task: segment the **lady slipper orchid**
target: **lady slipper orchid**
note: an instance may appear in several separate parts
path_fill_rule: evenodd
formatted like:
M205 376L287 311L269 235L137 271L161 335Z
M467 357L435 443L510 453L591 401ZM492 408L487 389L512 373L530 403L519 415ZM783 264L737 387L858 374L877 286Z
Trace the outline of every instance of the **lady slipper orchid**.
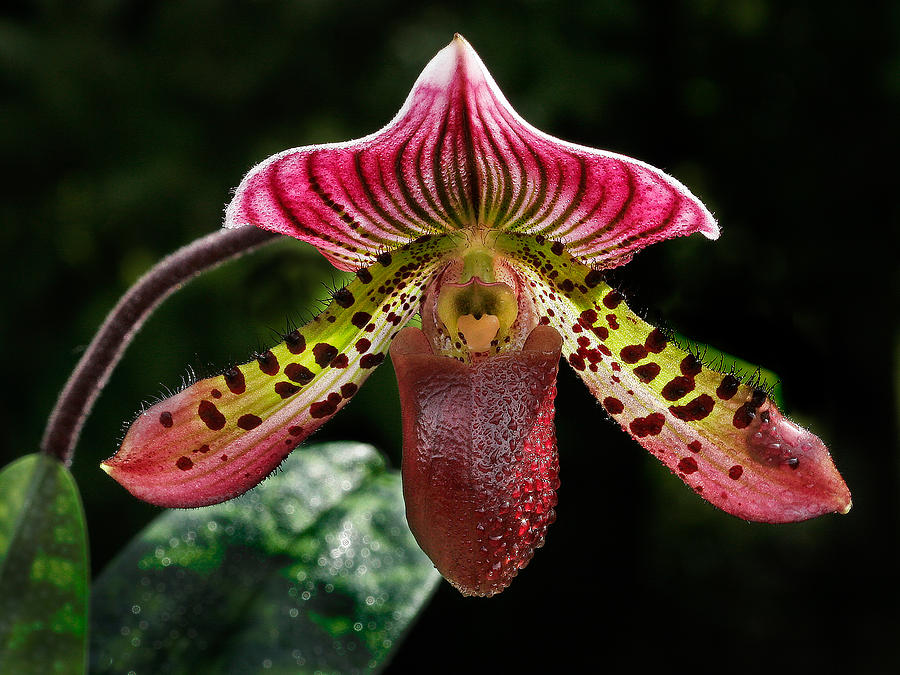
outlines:
M459 35L426 66L398 115L382 130L352 142L287 149L250 170L226 210L226 227L259 226L313 244L338 269L356 272L354 281L337 291L326 310L251 362L198 382L141 413L104 469L137 497L161 506L194 507L225 501L257 485L299 444L346 405L390 349L398 381L403 413L403 479L408 521L417 540L442 574L464 594L491 595L505 588L541 544L555 514L558 462L553 421L556 374L561 353L613 420L706 500L739 518L770 523L796 521L851 508L850 494L821 439L782 416L766 392L707 365L636 315L604 280L604 271L626 263L637 250L662 239L699 232L711 240L720 234L711 213L682 184L655 168L626 157L561 141L530 126L512 109L473 49ZM421 313L422 329L402 326Z

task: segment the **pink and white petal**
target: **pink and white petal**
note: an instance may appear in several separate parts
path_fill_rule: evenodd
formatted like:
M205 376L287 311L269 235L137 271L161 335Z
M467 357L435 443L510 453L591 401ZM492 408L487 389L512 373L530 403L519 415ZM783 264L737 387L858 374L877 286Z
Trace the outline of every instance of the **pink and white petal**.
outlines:
M476 226L523 231L564 241L572 253L588 264L610 268L627 262L635 251L661 239L698 232L715 239L719 231L709 211L680 183L656 168L623 156L561 141L532 127L512 109L472 47L459 35L425 67L400 111L383 130L350 142L294 148L273 156L251 170L243 180L225 214L227 228L250 224L290 235L314 245L336 266L346 270L370 263L379 251L396 247L421 235Z
M479 222L493 228L521 231L563 241L571 253L587 264L608 269L627 262L636 251L660 240L699 232L714 240L720 232L710 211L683 185L657 168L624 156L562 141L531 126L514 111L475 52L466 42L459 40L459 59L465 63L465 99L478 186Z
M611 416L621 427L710 503L738 517L763 522L796 522L830 512L846 513L851 507L851 495L821 439L785 418L765 392L742 383L731 374L717 372L669 340L660 331L642 320L628 308L620 294L603 282L602 273L580 264L557 243L521 235L508 234L497 237L497 248L520 263L519 271L535 284L535 303L543 314L540 322L556 327L563 336L563 354Z
M475 223L477 190L473 171L466 96L470 48L460 38L438 53L421 73L401 110L385 128L371 135L348 142L295 148L275 155L252 169L244 178L226 212L225 227L254 225L292 236L314 245L339 269L352 269L372 262L379 251L394 248L420 236L460 229Z
M221 375L196 382L174 396L150 407L133 422L118 452L101 466L136 497L164 507L195 507L221 502L247 491L268 476L294 448L347 404L375 366L382 362L392 338L418 310L419 300L432 275L440 269L445 255L455 244L446 237L425 237L402 248L380 255L374 265L358 270L355 281L336 292L328 308L309 323L287 335L285 341L246 364L233 367Z

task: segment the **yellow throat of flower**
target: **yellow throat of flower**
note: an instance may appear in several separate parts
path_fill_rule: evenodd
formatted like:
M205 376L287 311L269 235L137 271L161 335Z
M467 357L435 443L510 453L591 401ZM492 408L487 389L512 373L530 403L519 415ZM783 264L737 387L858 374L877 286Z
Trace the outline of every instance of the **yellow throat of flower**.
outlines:
M518 314L518 300L512 287L496 279L496 256L491 250L479 243L466 249L461 258L461 269L458 282L444 282L441 286L437 301L437 312L439 320L443 323L452 339L463 341L472 353L483 353L498 345L507 334Z

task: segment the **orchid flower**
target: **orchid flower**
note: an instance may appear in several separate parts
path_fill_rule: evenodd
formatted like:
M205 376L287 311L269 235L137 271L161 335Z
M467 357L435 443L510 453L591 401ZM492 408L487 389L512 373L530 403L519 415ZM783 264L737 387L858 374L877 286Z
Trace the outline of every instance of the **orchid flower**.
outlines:
M104 469L137 497L164 507L195 507L228 500L259 484L300 443L343 408L390 350L400 390L404 441L402 471L408 520L415 537L441 573L464 594L490 595L504 589L540 546L555 515L558 463L553 417L557 369L561 353L612 419L703 498L730 514L749 520L781 523L850 510L850 494L821 439L784 417L766 392L728 372L719 372L630 310L619 292L605 283L605 271L628 262L639 249L667 238L698 233L715 240L720 232L709 210L679 182L659 170L634 159L561 141L532 127L513 110L471 46L458 35L426 66L397 116L382 130L355 141L295 148L271 157L248 172L226 211L225 227L259 226L313 244L337 269L356 272L352 282L335 292L327 309L252 361L193 384L141 413ZM404 327L418 313L422 328Z

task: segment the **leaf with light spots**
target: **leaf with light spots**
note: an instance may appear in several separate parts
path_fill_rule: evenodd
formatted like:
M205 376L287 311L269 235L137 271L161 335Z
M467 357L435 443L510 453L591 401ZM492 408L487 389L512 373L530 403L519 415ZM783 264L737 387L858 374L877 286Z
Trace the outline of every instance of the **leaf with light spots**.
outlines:
M535 283L535 302L543 314L542 322L557 328L563 336L563 354L604 408L627 432L705 499L721 509L745 519L768 522L802 521L828 512L847 512L851 506L850 494L821 439L785 418L763 390L746 385L731 374L713 371L691 352L683 350L629 309L620 294L605 283L601 274L571 257L559 244L521 235L500 235L496 247L520 263L519 270Z
M72 476L59 460L44 454L31 454L17 460L0 470L0 673L83 673L87 653L88 574L87 533L79 492Z
M259 355L255 361L231 368L221 375L199 381L172 397L150 407L134 421L118 452L101 466L138 498L161 506L190 507L212 504L232 498L259 483L300 443L348 403L373 368L380 364L394 335L418 310L420 296L448 250L456 245L452 238L425 236L400 249L380 254L373 266L359 270L354 281L336 292L328 308L306 325L288 334L282 343Z

